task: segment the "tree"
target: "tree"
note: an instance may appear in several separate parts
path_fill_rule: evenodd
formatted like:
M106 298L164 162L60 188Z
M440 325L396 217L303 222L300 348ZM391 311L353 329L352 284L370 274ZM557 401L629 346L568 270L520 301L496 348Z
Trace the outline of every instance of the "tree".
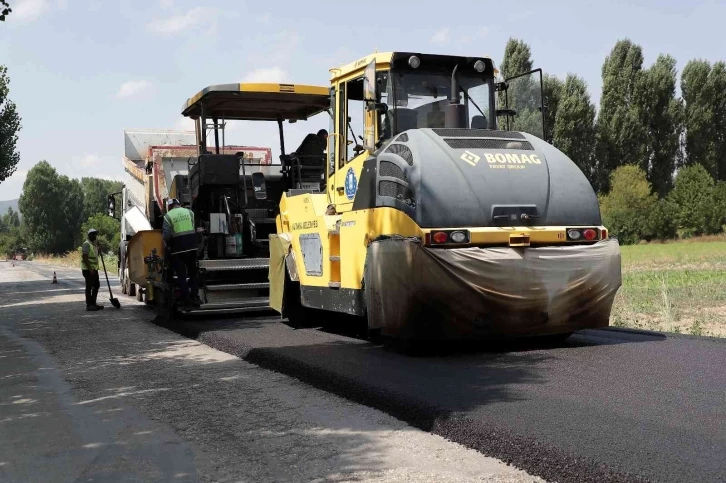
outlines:
M683 106L682 101L675 98L676 76L676 60L668 55L660 55L652 67L643 71L636 85L636 94L634 100L644 132L644 155L640 163L655 191L662 197L666 195L672 187L673 176L679 149L679 141L682 130Z
M712 68L708 78L709 90L713 93L711 125L711 150L715 171L714 175L715 179L722 181L726 180L726 62L716 62Z
M41 161L30 170L23 186L23 191L19 200L19 208L22 214L27 230L29 244L33 250L57 254L69 251L80 243L79 230L82 222L83 204L83 193L80 183L65 176L59 176L55 169L46 161Z
M722 200L718 200L716 196L723 197L723 188L719 187L719 191L716 190L716 182L702 165L694 165L682 168L676 177L673 190L669 193L668 198L676 208L675 217L679 235L685 237L698 236L706 234L714 234L721 231L725 212L719 211Z
M545 111L545 140L550 143L554 144L554 133L556 118L564 84L560 79L553 75L545 74L543 77L543 100Z
M10 257L19 251L20 251L26 247L26 242L23 231L20 227L17 227L8 232L0 234L0 253Z
M593 185L595 181L595 170L593 154L593 141L595 137L595 107L591 102L585 81L574 74L568 74L562 90L553 131L553 143L577 164Z
M701 164L716 180L726 181L726 120L726 63L718 62L711 66L707 60L696 59L688 62L683 71L681 78L681 88L685 105L685 165Z
M0 65L0 183L12 175L15 171L16 167L20 160L20 156L16 148L18 137L17 133L21 130L21 119L16 110L16 106L12 101L8 99L10 79L7 74L7 67Z
M82 226L81 231L82 240L86 238L89 229L93 228L98 231L98 241L100 249L105 253L111 251L115 252L120 244L120 221L110 217L102 213L98 213L89 218Z
M25 247L25 242L24 231L21 226L21 221L18 212L14 211L12 207L8 207L8 211L4 215L0 216L0 255L5 255L9 257L21 249Z
M526 72L530 71L533 65L530 47L524 41L516 39L510 37L507 42L500 70L502 76L506 78Z
M9 4L7 0L0 0L0 21L5 21L6 18L12 11Z
M0 231L9 231L15 228L19 228L21 223L18 213L13 210L12 207L8 207L6 214L1 217L0 224Z
M516 114L507 124L507 129L526 132L541 137L547 137L543 130L543 118L542 113L539 109L542 103L542 93L538 76L523 76L510 81L507 91L499 94L498 103L499 107L507 107L514 110ZM533 65L530 48L524 41L511 38L507 42L500 72L505 79L530 71Z
M107 196L112 193L121 191L122 182L90 177L85 177L81 179L81 184L84 194L84 204L83 219L86 220L94 215L107 212Z
M683 98L685 102L685 145L686 157L685 161L687 165L701 164L711 173L715 173L715 166L710 158L710 143L712 127L712 103L713 93L708 91L708 79L711 67L708 61L698 59L689 61L684 68L681 77L681 89Z
M597 124L597 139L596 152L598 164L598 179L601 191L609 190L609 174L621 165L630 164L641 165L641 161L644 157L644 143L645 133L634 105L637 86L640 78L643 60L641 47L632 43L628 38L617 42L602 66L603 87Z
M646 174L641 168L631 165L626 165L618 168L612 172L609 180L610 190L608 194L601 197L600 201L604 224L617 239L624 244L632 244L637 243L641 240L649 240L657 238L664 238L672 231L668 216L670 206L663 200L659 201L647 180Z

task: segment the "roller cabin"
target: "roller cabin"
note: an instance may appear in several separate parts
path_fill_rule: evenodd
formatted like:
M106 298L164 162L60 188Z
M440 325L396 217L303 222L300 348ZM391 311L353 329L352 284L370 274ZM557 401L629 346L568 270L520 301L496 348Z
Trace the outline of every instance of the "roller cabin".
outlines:
M344 313L364 320L369 330L396 338L433 340L535 336L565 337L579 329L607 326L614 297L621 283L619 244L602 224L596 193L576 163L545 140L541 71L536 70L501 81L491 58L391 52L374 54L332 70L329 96L330 124L325 165L325 189L289 190L282 193L275 234L270 236L270 303L293 327L314 326L325 313Z

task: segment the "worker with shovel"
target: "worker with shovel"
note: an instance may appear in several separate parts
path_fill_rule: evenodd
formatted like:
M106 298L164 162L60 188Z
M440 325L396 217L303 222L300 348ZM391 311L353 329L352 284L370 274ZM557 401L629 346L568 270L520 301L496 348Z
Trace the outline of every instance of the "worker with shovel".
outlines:
M81 267L85 282L86 311L95 311L103 309L103 306L96 304L97 297L100 286L98 258L97 230L92 228L88 232L87 237L82 246L82 254Z

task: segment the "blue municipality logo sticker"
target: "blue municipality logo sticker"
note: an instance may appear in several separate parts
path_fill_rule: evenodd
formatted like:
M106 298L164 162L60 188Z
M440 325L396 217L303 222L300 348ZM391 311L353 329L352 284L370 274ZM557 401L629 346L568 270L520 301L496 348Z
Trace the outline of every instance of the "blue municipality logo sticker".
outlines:
M349 168L349 169L346 175L344 189L345 187L345 193L348 199L352 200L357 190L357 179L354 172L353 168Z

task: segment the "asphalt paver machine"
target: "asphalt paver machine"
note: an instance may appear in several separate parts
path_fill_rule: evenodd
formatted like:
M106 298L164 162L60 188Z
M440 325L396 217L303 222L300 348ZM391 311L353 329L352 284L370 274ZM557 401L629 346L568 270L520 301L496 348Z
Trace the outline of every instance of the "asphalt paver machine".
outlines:
M175 198L194 212L196 228L202 228L198 234L198 280L202 304L195 307L180 307L177 303L178 290L165 260L160 230L142 231L133 236L139 237L136 253L131 249L131 263L144 273L149 287L146 302L152 302L167 316L176 311L184 314L249 312L269 309L269 286L268 273L270 256L269 235L276 232L275 222L283 192L301 185L305 180L316 179L319 191L325 170L323 155L317 161L317 170L298 157L285 154L283 125L285 121L294 122L305 120L329 108L329 89L325 87L284 84L241 84L210 85L185 102L181 113L195 122L197 155L187 158L186 174L173 176L168 198ZM224 130L230 121L257 121L276 122L279 128L282 164L263 164L251 160L244 151L230 153L225 147Z

